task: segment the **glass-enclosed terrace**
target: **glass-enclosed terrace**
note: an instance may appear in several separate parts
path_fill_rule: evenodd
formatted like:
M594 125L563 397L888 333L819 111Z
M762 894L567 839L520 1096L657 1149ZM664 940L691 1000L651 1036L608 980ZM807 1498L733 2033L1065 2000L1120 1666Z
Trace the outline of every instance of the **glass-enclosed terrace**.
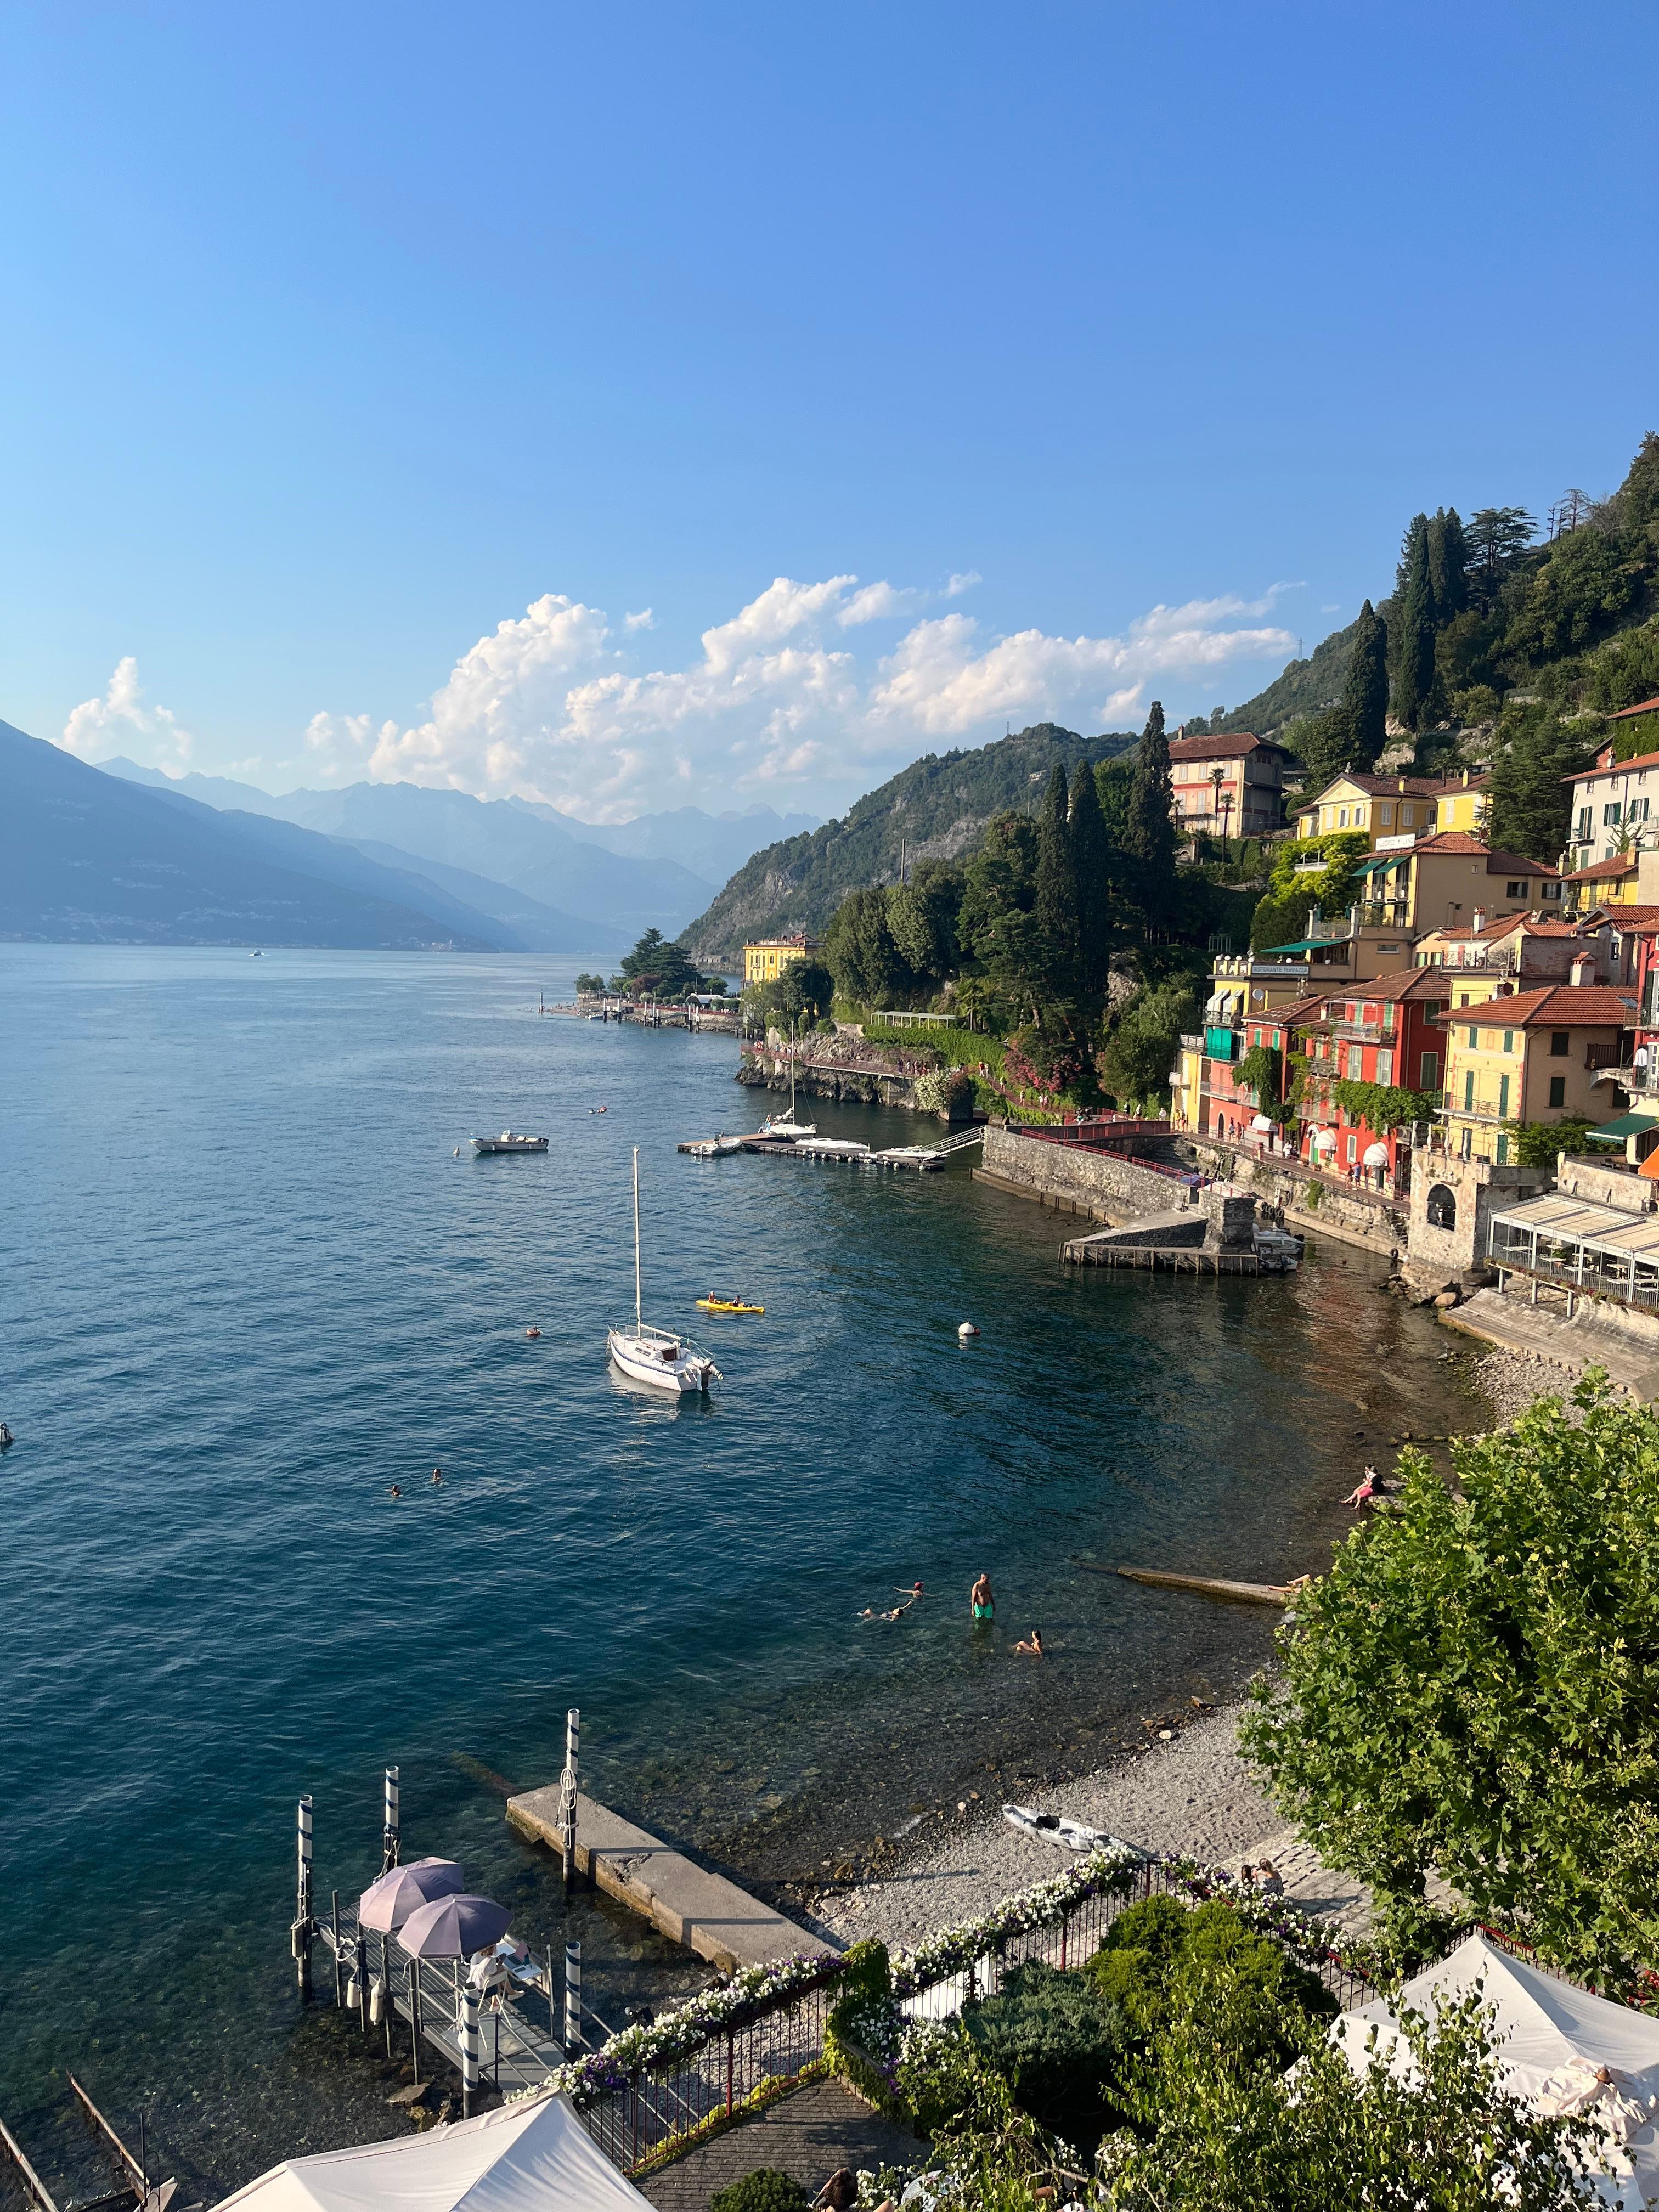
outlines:
M1554 1193L1522 1202L1491 1217L1487 1256L1500 1277L1510 1271L1576 1292L1607 1297L1659 1312L1659 1214L1633 1214L1589 1200Z

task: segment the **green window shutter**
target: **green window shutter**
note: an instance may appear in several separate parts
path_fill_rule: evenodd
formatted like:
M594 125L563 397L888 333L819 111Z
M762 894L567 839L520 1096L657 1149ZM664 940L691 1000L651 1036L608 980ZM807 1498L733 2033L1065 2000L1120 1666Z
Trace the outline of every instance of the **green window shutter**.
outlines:
M1472 1111L1474 1108L1474 1073L1473 1070L1466 1071L1464 1091L1464 1111Z
M1469 1048L1474 1049L1478 1048L1478 1030L1472 1026L1468 1031L1468 1041Z
M1503 1034L1503 1050L1506 1055L1513 1053L1513 1031L1506 1029Z
M1499 1092L1499 1119L1508 1119L1510 1082L1510 1077L1506 1073L1500 1078Z
M1497 1164L1502 1164L1507 1163L1508 1156L1509 1140L1507 1135L1500 1134L1498 1140L1497 1157Z

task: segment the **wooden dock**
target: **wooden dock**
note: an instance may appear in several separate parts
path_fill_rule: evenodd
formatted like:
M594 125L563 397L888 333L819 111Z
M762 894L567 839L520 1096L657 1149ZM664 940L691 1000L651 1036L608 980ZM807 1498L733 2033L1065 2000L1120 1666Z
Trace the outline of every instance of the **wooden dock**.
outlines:
M1214 1276L1231 1275L1251 1276L1285 1272L1286 1262L1278 1256L1251 1250L1207 1249L1198 1246L1162 1246L1134 1245L1112 1242L1109 1233L1104 1238L1092 1236L1069 1239L1060 1248L1061 1261L1073 1264L1115 1268L1133 1268Z
M690 1948L726 1972L797 1956L831 1954L836 1948L764 1905L732 1881L697 1866L671 1846L579 1792L577 1799L576 1857L578 1870L612 1896L640 1913L672 1940ZM556 1784L509 1798L506 1817L518 1832L556 1851L561 1848L560 1785Z

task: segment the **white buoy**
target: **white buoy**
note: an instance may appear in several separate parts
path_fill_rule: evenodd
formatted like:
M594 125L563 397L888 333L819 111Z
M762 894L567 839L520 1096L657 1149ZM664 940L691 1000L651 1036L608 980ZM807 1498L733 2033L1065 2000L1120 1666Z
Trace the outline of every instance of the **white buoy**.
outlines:
M965 1340L978 1337L981 1333L977 1326L967 1320L959 1324L957 1333L959 1340Z

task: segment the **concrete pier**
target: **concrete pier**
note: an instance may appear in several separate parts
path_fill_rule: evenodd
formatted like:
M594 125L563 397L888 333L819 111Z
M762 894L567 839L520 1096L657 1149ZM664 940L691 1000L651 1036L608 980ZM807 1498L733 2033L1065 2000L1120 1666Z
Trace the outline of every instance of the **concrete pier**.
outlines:
M580 1873L647 1918L661 1932L727 1972L790 1957L831 1954L836 1948L764 1905L729 1880L696 1866L681 1853L594 1801L578 1794L576 1859ZM556 1851L561 1846L558 1783L509 1798L506 1817L518 1832Z

